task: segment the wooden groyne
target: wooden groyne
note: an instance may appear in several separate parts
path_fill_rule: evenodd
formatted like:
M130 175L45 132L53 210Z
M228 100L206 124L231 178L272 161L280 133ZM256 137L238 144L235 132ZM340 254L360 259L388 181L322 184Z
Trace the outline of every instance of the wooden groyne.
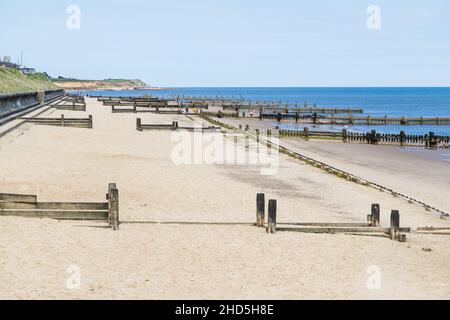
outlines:
M48 218L62 220L94 220L107 221L113 230L119 230L119 194L115 183L111 183L108 187L108 192L106 196L107 202L102 202L98 203L92 202L37 202L37 195L10 194L0 193L0 216L14 216L30 218Z
M52 108L56 108L58 110L82 111L86 111L86 104L84 96L74 96L68 95L53 103L51 104L50 104Z
M405 233L411 232L411 228L400 227L400 214L398 210L392 210L390 217L390 227L382 227L380 223L380 204L371 204L371 213L367 215L367 223L333 223L323 222L319 223L315 222L296 222L292 223L280 222L277 215L277 199L268 199L267 215L265 211L265 195L262 193L257 194L256 207L257 216L255 225L260 228L265 228L267 233L272 234L279 232L299 232L304 233L331 234L341 233L350 234L384 234L392 240L403 242L407 241ZM267 223L265 223L265 215L267 218Z
M32 123L36 125L43 125L56 126L67 127L86 128L93 129L93 120L92 115L89 115L88 118L67 118L63 115L59 118L19 118L28 123Z
M209 126L193 127L179 126L179 125L178 121L173 121L172 124L143 124L141 118L137 118L136 121L136 130L138 131L151 130L181 130L206 132L207 131L217 131L222 129L219 127Z
M279 122L288 120L297 122L319 124L346 125L450 125L450 118L446 117L415 117L411 118L407 117L388 117L387 115L383 117L363 116L327 116L315 114L305 116L305 115L286 113L263 113L259 116L261 120L274 120Z
M166 108L189 109L208 109L208 105L196 103L195 102L191 103L184 102L184 103L173 101L132 101L110 100L104 100L102 105L115 107L120 106L131 106L135 108L137 107L144 108Z
M277 113L282 112L286 114L291 114L295 116L296 113L303 114L311 114L315 113L322 114L337 114L342 113L353 114L364 113L363 109L341 108L320 108L314 107L292 108L272 108L268 107L270 108L263 108L262 111L270 110L273 113Z
M450 137L446 136L435 135L432 131L424 135L407 135L402 131L398 134L384 134L378 133L374 130L366 133L350 132L345 129L340 132L312 131L305 127L303 131L291 130L279 130L278 133L280 138L291 139L303 139L307 140L310 138L333 138L342 139L343 142L350 143L357 143L404 146L433 148L442 148L449 149Z

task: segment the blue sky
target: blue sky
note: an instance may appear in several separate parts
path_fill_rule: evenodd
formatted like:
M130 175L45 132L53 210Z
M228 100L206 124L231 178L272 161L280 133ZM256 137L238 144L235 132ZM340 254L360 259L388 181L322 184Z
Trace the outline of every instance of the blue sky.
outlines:
M450 86L450 0L398 0L394 1L380 0L221 0L166 0L162 1L142 0L74 0L70 1L28 0L2 0L0 4L0 56L11 55L16 60L23 49L25 64L54 75L88 79L107 78L138 78L156 86ZM69 30L66 26L68 5L78 5L81 10L81 30ZM381 10L381 30L369 30L365 24L369 16L366 12L369 5L378 5Z

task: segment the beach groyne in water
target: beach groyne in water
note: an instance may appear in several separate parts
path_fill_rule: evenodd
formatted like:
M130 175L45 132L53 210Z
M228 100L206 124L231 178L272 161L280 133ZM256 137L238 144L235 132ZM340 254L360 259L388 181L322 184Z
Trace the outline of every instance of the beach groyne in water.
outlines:
M33 107L38 106L43 103L48 102L54 99L61 97L65 94L65 90L60 89L56 90L50 90L42 92L18 93L10 94L6 94L0 95L0 123L1 120L27 110Z
M333 116L313 114L308 116L300 116L299 114L285 113L264 113L260 115L260 120L275 120L279 122L282 121L289 120L297 122L310 122L316 124L348 125L423 125L450 125L450 118L446 117L390 117L386 116L382 117L364 116Z

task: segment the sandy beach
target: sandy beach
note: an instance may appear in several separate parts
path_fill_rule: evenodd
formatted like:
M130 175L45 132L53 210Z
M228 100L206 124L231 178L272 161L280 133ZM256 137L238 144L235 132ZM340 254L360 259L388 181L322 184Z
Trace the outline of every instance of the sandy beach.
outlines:
M27 124L0 138L0 192L36 194L40 201L104 201L108 183L117 182L120 194L120 231L114 232L101 223L0 217L0 298L9 299L242 299L450 299L449 236L408 234L406 243L392 241L385 237L336 234L310 234L285 232L269 235L262 229L250 226L164 224L164 222L255 222L255 199L258 192L278 201L278 218L280 222L365 222L372 203L380 203L382 225L388 226L390 210L400 210L401 225L411 227L434 226L450 227L450 222L426 211L422 207L373 189L347 181L284 155L279 155L279 165L274 175L262 175L260 165L220 164L175 164L173 158L174 143L172 131L136 131L136 117L147 123L170 123L174 121L190 127L197 118L180 115L132 114L112 114L110 108L88 97L86 112L48 110L45 117L81 117L94 116L94 129L51 127ZM286 141L284 145L317 159L427 201L443 210L450 211L448 197L450 176L447 162L386 147L312 141L308 142ZM66 287L69 266L78 266L81 274L81 288L73 289ZM381 285L376 290L367 285L373 268L380 272ZM265 147L251 142L248 153L266 152Z

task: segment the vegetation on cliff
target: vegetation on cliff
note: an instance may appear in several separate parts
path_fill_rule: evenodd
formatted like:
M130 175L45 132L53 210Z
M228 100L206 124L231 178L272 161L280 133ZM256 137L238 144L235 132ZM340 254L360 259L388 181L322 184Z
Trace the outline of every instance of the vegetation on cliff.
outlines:
M24 75L17 69L0 66L0 94L10 93L42 91L54 89L58 89L58 87L48 80L45 74L41 73L37 73L32 75Z

